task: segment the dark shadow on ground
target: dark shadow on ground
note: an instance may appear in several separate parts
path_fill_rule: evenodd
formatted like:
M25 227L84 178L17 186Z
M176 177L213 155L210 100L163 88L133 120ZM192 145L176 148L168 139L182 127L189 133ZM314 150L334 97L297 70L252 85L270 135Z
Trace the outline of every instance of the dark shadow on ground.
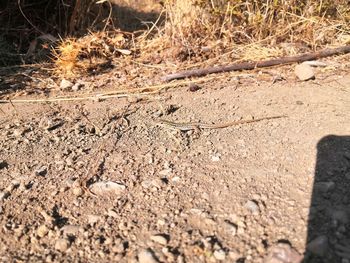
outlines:
M317 146L317 160L315 170L315 177L310 208L308 224L307 250L305 256L304 262L317 262L332 263L349 262L350 257L350 227L349 223L350 213L350 136L340 136L330 135L321 139Z
M142 30L146 30L152 26L152 23L156 22L160 15L160 13L156 12L144 12L136 10L130 7L118 5L114 4L113 7L113 20L115 25L119 28L124 31L131 32L136 32ZM164 17L160 21L161 24Z

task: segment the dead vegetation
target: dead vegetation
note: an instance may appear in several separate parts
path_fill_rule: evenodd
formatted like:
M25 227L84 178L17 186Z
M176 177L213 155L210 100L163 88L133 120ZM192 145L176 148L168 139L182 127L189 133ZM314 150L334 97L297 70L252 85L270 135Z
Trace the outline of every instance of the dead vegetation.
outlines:
M296 54L331 46L335 47L349 43L350 37L349 26L350 8L346 0L331 1L277 0L273 1L219 0L166 0L160 6L159 1L151 0L147 2L147 12L152 13L149 17L153 21L138 21L145 29L128 32L118 29L124 27L117 22L129 23L122 15L121 10L127 11L131 22L131 10L135 10L135 17L146 17L136 6L146 6L137 0L132 6L129 1L107 0L94 1L90 0L75 0L65 7L60 2L55 5L48 2L31 4L25 0L16 3L8 1L3 12L10 20L0 36L11 36L6 39L16 44L18 52L35 53L27 47L44 33L50 33L62 39L53 45L53 54L49 56L53 62L55 75L68 78L83 74L96 74L111 67L113 60L130 55L133 60L146 64L162 64L172 62L176 67L185 68L204 64L227 63L258 60ZM18 21L22 21L28 29L36 33L36 38L23 37ZM37 11L26 15L31 9L44 7L44 11ZM20 32L18 40L13 37L16 30ZM23 16L13 15L18 8ZM55 15L49 16L50 11L56 11ZM36 48L48 47L45 43ZM2 61L5 66L7 61ZM38 19L42 16L43 20Z
M347 1L312 1L289 0L264 2L258 1L204 1L166 0L163 5L163 9L159 11L159 16L157 20L149 24L149 29L141 33L135 34L127 40L133 42L115 46L122 49L133 47L134 58L151 63L161 63L165 61L199 63L212 63L234 61L250 61L296 54L329 46L338 46L342 45L350 40L348 21L350 20L350 10ZM109 38L107 42L114 43L114 36L100 32L74 41L70 40L69 44L88 46L99 37L104 41ZM61 56L65 56L64 52L56 56L56 65L60 68L65 67ZM94 51L101 49L97 53L105 52L105 45L102 45ZM59 49L65 49L66 41L62 41ZM95 53L88 52L89 59L93 58ZM120 55L118 51L112 55ZM78 68L81 64L75 63Z
M82 38L69 38L62 40L58 46L54 51L54 56L55 70L56 74L66 77L72 77L79 74L90 73L97 73L103 69L103 67L109 67L112 59L121 55L130 55L132 51L131 40L134 35L116 31L109 32L105 31L95 33L91 32Z

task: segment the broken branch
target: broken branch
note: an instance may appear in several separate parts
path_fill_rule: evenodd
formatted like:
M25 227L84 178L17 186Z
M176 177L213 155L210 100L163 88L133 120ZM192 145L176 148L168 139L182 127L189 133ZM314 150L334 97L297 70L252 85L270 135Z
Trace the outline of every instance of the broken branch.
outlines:
M250 70L258 68L269 67L278 65L282 65L313 60L330 56L345 54L350 52L350 45L344 46L332 49L325 49L317 52L301 54L301 55L285 57L269 60L262 61L248 62L239 63L225 66L219 66L211 67L200 69L196 69L184 71L164 76L162 80L167 82L173 80L178 79L182 79L190 77L196 77L203 76L209 74L226 72L233 71L246 70Z

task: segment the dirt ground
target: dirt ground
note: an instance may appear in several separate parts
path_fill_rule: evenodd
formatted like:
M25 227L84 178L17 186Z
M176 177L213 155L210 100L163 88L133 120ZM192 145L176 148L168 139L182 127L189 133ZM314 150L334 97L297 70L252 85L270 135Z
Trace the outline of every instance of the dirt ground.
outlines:
M350 146L350 79L349 70L318 71L315 80L300 82L295 79L292 65L278 71L278 67L268 71L282 73L285 79L272 84L272 76L264 79L254 72L239 78L228 73L220 75L216 79L199 84L198 88L183 86L170 89L154 96L112 99L100 101L62 102L35 104L0 104L0 262L260 262L292 262L292 253L297 258L305 255L305 262L350 262L345 248L350 238ZM183 122L221 123L234 120L266 117L285 114L282 118L238 125L225 128L182 132L156 125L157 120L162 119Z

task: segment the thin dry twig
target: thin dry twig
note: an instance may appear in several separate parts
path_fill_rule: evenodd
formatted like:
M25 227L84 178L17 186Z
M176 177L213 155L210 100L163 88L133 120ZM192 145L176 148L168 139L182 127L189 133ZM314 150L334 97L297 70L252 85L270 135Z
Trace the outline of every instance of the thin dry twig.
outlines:
M18 7L22 15L26 20L34 29L40 33L40 34L45 35L45 33L35 26L28 18L23 11L21 5L21 0L18 0Z
M197 80L189 80L176 82L168 83L141 88L127 89L118 90L95 94L84 94L78 97L71 96L63 97L55 97L40 99L18 99L12 100L10 99L0 100L0 103L13 103L11 104L20 103L44 103L55 102L72 101L95 100L101 100L113 98L122 98L134 96L136 95L141 96L145 96L157 94L166 89L186 85L192 83L198 83L220 78L223 76L217 76L213 77L202 78Z

